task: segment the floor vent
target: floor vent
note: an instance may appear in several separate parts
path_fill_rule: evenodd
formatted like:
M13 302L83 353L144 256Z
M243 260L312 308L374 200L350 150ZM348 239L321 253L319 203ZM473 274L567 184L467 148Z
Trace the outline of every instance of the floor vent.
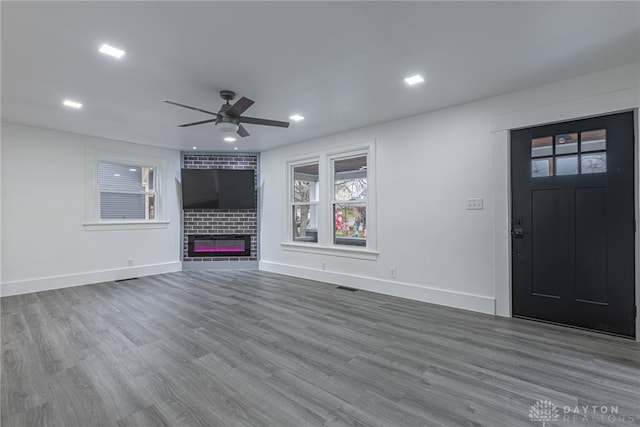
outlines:
M127 281L136 280L139 278L135 277L134 278L130 278L124 279L115 280L115 282L123 282Z
M342 290L343 290L351 292L357 292L358 290L358 289L342 286L338 286L337 289Z

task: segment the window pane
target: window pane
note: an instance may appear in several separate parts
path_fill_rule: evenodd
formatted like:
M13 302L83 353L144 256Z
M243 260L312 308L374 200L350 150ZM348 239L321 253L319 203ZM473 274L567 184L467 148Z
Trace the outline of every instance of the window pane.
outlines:
M553 176L553 158L547 158L543 159L535 159L531 161L531 177L542 177Z
M146 189L146 191L155 191L155 181L154 183L155 177L154 168L146 167L142 167L142 175L143 179L142 181L143 185ZM130 169L133 170L133 168Z
M145 210L146 198L145 194L115 193L106 193L104 192L100 194L100 219L137 219L142 220L146 219Z
M315 164L299 166L294 167L294 202L313 202L318 201L318 183L319 181L318 166L317 162Z
M366 235L367 231L366 222L366 203L352 203L346 204L336 203L334 206L335 229L334 236L334 243L348 245L366 246Z
M575 153L577 153L577 140L578 138L577 133L558 135L555 137L556 151L556 155Z
M98 175L99 185L101 190L125 191L136 192L154 191L154 173L153 168L103 162L99 162Z
M293 237L294 241L318 242L317 220L317 205L299 205L297 206L293 206Z
M582 155L582 174L600 173L604 173L607 171L606 162L606 153L601 153L586 154Z
M577 156L566 156L562 157L556 157L556 175L574 175L578 173L578 160Z
M586 152L604 150L606 149L606 129L599 129L601 130L587 131L581 133L582 142L581 149L582 152Z
M351 158L338 160L334 161L334 199L339 201L362 200L367 198L367 156L360 156Z
M144 197L146 197L145 202L145 210L146 218L144 219L148 219L150 220L155 219L156 215L155 214L156 210L155 205L156 196L152 194L148 194Z
M538 157L551 156L553 153L553 149L552 145L553 139L551 136L545 137L532 139L531 144L531 155L533 158Z

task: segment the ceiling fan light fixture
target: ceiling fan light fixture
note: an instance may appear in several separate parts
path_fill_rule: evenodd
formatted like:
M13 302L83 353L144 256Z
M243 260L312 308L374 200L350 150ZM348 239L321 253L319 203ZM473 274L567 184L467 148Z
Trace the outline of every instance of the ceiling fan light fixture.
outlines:
M236 138L234 136L228 135L224 137L224 141L227 142L232 143L236 141Z
M304 116L298 114L294 114L289 117L289 119L295 121L299 121L304 120Z
M238 131L239 125L231 122L220 122L215 126L222 132L226 134L228 134L226 133L232 134Z

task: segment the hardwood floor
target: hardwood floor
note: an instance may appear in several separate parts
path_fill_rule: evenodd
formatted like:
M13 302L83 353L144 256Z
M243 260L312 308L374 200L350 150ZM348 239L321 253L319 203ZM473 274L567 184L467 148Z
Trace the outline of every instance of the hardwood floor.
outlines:
M262 272L222 272L183 272L2 298L2 351L1 426L296 426L515 426L542 425L542 420L529 419L530 409L540 399L557 405L559 420L545 425L640 425L640 346L630 340L516 319L505 319L360 291L351 293L331 285Z

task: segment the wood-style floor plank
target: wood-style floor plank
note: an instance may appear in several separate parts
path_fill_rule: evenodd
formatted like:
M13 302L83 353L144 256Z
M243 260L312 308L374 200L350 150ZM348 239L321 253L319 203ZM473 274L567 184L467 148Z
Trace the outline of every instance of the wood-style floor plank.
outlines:
M528 410L539 400L548 400L559 406L617 406L619 419L614 423L593 413L563 425L640 425L640 346L632 341L590 332L515 319L506 319L365 292L347 292L325 283L255 271L184 272L1 298L2 377L0 382L1 426L54 426L69 427L236 426L381 426L531 426Z

